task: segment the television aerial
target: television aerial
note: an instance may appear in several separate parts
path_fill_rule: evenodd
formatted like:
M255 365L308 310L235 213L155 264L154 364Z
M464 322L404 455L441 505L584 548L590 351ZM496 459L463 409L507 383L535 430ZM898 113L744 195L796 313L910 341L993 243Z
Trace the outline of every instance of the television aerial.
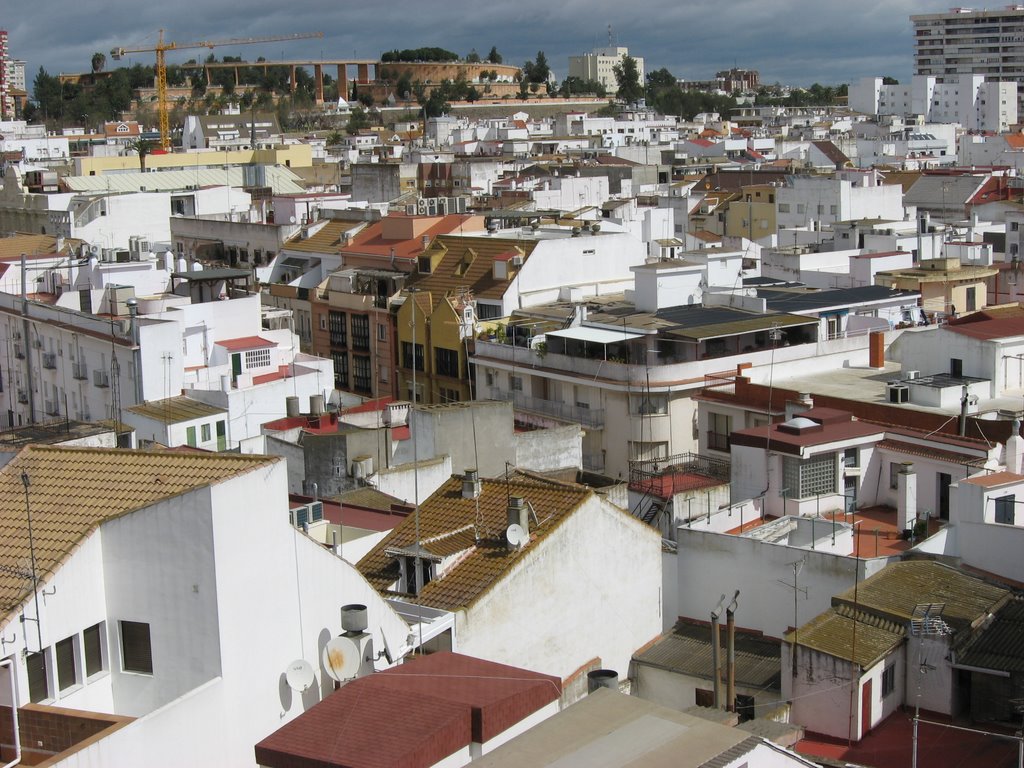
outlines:
M286 681L290 688L301 693L309 689L312 685L315 679L314 669L311 664L303 659L296 659L289 664L285 673Z

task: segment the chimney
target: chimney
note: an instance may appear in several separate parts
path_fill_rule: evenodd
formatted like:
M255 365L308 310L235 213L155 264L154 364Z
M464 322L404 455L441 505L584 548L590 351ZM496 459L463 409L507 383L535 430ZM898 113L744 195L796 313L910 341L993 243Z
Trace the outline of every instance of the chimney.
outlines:
M605 669L597 669L587 673L587 677L588 695L593 693L601 688L607 688L613 690L618 690L618 675L615 670Z
M869 367L877 369L884 368L885 362L885 335L883 331L871 331L869 337Z
M740 592L737 590L732 601L727 609L727 678L726 709L731 712L735 712L735 701L736 697L735 686L736 667L735 648L735 612L737 605L737 599Z
M916 518L917 498L916 475L913 470L913 463L905 462L898 475L897 506L897 529L902 532L912 529Z
M1011 434L1006 441L1005 450L1005 464L1008 471L1016 474L1020 474L1024 468L1024 439L1020 434L1021 423L1019 419L1015 419L1012 427Z
M293 418L300 416L299 398L296 396L286 396L286 417Z
M725 599L725 595L723 595L715 608L711 613L711 627L713 690L713 707L718 710L721 706L721 671L720 648L720 626L719 622L720 612Z
M508 501L507 514L507 525L515 524L520 526L524 531L529 532L529 514L528 509L523 498L518 496L511 496Z
M809 393L799 393L796 400L786 401L785 414L787 421L793 418L797 415L813 408L813 399Z
M421 241L423 249L426 250L430 243L430 236L425 234L424 234Z
M462 485L462 497L465 499L475 499L479 497L481 492L481 482L476 468L467 468L464 473Z

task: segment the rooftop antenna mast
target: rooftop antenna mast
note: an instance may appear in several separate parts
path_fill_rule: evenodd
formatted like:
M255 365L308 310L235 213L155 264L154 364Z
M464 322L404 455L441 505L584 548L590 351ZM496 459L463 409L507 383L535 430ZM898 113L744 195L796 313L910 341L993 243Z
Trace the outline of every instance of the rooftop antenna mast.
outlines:
M613 28L611 24L608 24L607 30L608 32L608 44L610 48L613 44Z

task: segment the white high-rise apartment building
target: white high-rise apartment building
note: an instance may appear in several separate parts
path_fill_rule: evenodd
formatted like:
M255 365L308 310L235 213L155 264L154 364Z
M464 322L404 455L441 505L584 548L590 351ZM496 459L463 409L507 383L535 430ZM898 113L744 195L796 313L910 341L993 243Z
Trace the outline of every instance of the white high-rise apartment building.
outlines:
M849 106L856 111L874 115L923 116L927 123L958 123L968 130L1006 132L1018 119L1018 85L1011 81L986 81L984 75L969 75L947 76L944 83L939 83L935 76L915 75L909 84L885 84L880 77L869 77L849 86Z
M998 9L955 8L945 13L911 15L915 37L915 74L937 77L941 83L952 77L974 74L983 75L990 81L1013 81L1018 83L1018 99L1024 94L1024 5L1011 5Z
M629 55L628 47L614 47L595 48L592 52L577 56L569 56L569 76L601 83L611 95L617 91L617 82L614 75L614 67L620 64L623 58ZM644 59L637 57L632 57L636 60L641 85L645 84Z

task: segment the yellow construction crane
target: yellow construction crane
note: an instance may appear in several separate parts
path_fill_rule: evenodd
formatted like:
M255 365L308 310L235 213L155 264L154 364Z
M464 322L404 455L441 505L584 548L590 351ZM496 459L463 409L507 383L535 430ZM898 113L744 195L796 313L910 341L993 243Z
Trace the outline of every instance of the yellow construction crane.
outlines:
M160 29L158 43L154 47L131 48L120 47L111 50L112 60L121 60L126 54L152 52L156 52L156 68L155 72L158 98L158 110L161 148L167 151L170 147L169 110L167 95L166 68L165 55L167 51L184 49L207 48L212 49L219 46L245 45L260 43L297 40L324 37L322 32L293 34L179 43L171 41L165 42L163 38L164 29Z

